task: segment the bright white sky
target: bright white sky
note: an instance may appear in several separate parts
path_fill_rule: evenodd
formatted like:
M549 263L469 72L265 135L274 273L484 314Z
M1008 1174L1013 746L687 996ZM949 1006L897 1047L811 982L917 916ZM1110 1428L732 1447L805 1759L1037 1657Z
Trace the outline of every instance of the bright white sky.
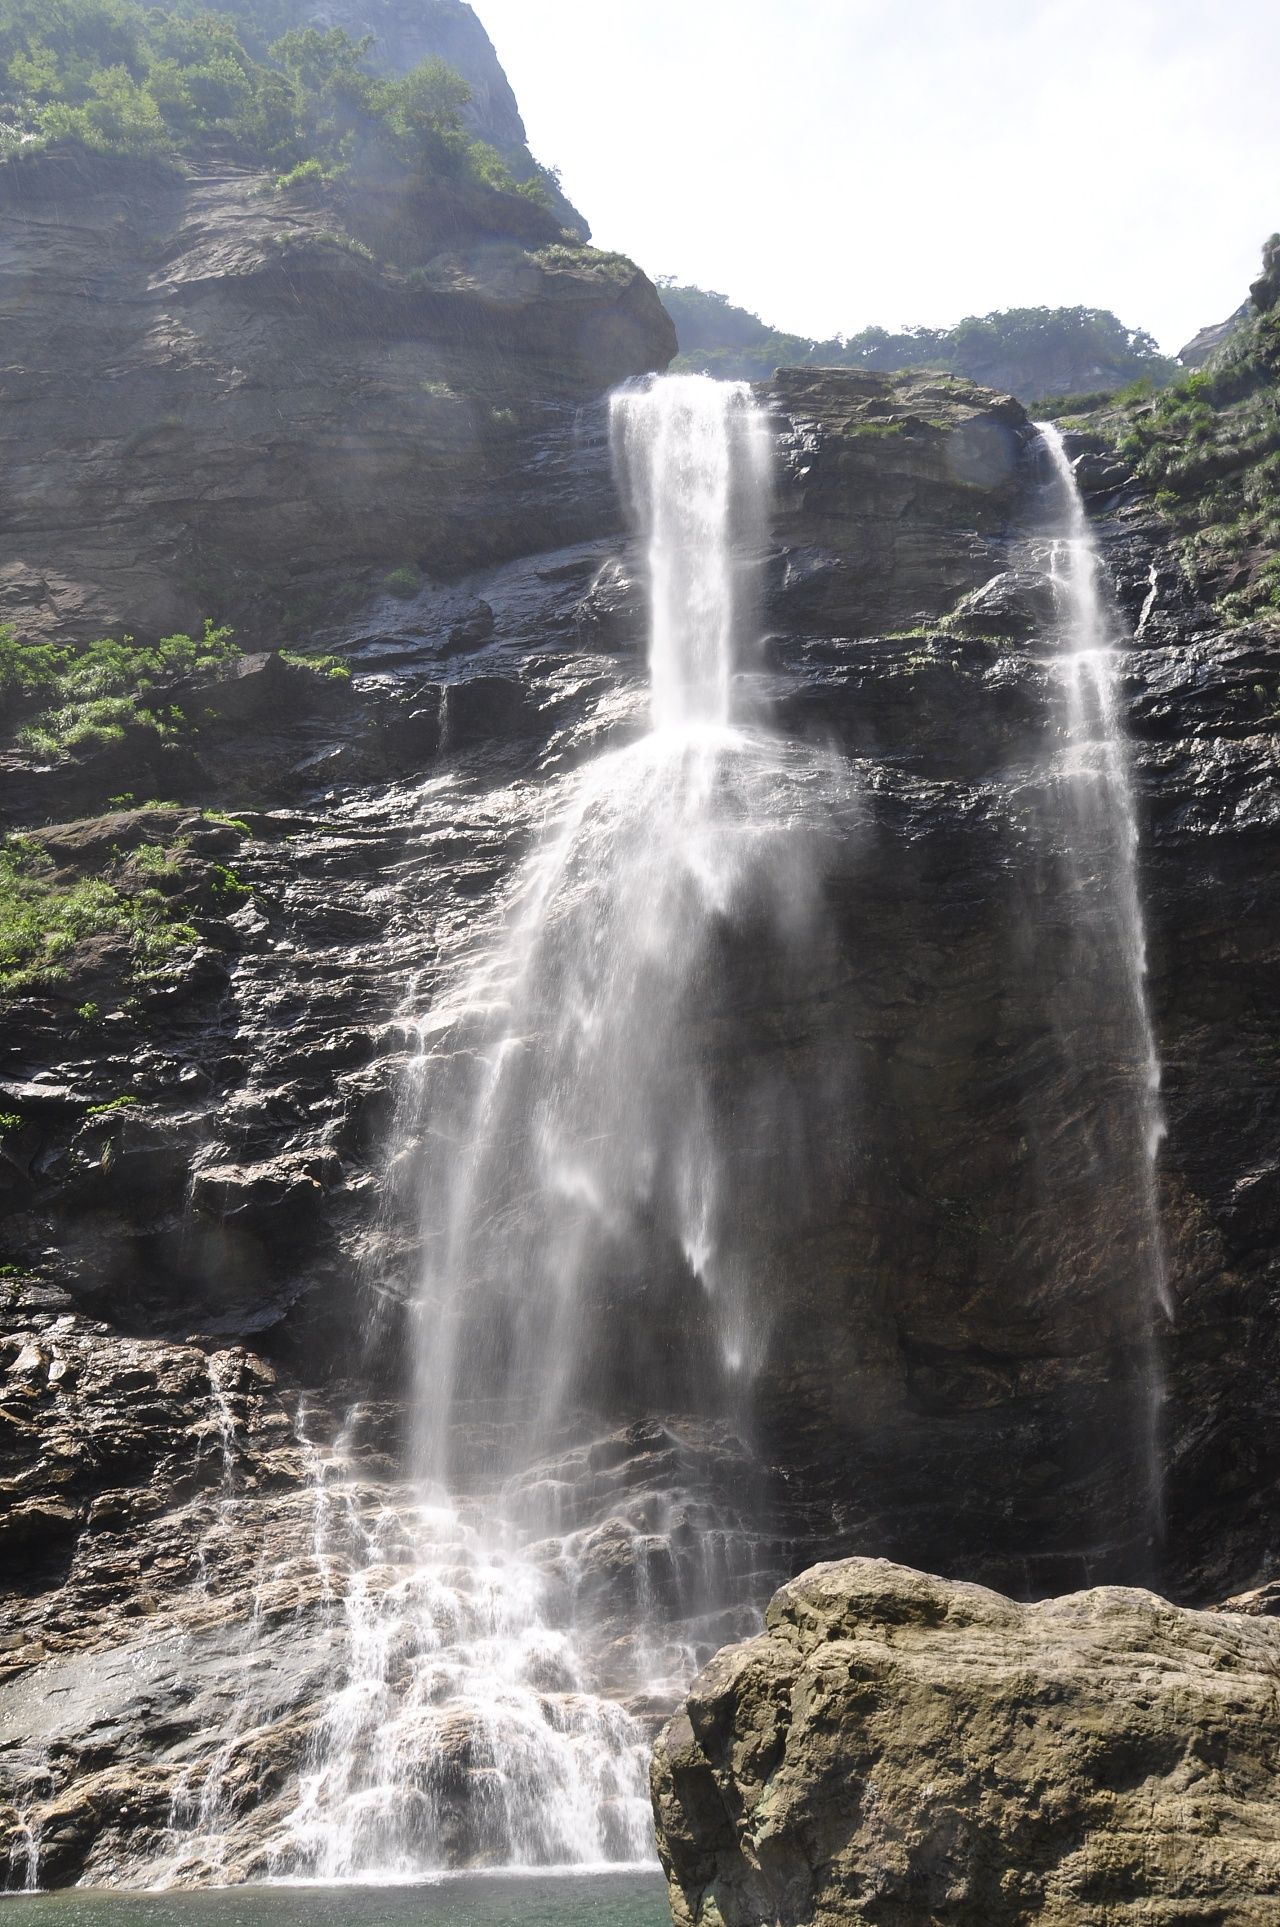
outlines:
M627 252L648 269L719 290L782 328L818 336L910 322L939 325L1008 305L1086 304L1111 309L1173 351L1202 325L1222 319L1245 297L1265 237L1280 226L1280 4L1275 0L473 0L513 84L537 158L562 168L565 190L591 221L597 244Z

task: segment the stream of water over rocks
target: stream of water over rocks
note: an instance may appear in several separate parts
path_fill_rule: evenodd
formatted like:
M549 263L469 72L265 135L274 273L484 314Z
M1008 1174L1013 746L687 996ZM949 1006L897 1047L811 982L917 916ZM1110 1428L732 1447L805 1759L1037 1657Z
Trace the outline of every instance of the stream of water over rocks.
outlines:
M272 1869L324 1879L408 1877L448 1864L631 1864L652 1854L646 1766L653 1721L735 1620L760 1607L762 1522L754 1499L751 1385L769 1338L771 1250L798 1222L839 1084L801 1090L779 1066L737 1049L723 957L750 950L784 1000L825 946L821 863L848 780L839 758L778 738L750 689L769 482L766 427L746 385L686 376L646 382L614 397L619 475L645 545L651 605L651 730L564 779L551 821L517 877L501 921L456 985L423 1019L391 1156L397 1192L418 1197L421 1261L412 1304L413 1390L405 1482L394 1503L365 1504L349 1447L362 1422L357 1409L318 1467L315 1555L323 1569L333 1531L345 1535L344 1633L327 1702L303 1759L297 1804L267 1848ZM219 1788L257 1711L252 1699L186 1817L204 1852L222 1829ZM685 1357L673 1360L662 1339L672 1322L655 1311L647 1353L616 1317L616 1297L684 1300ZM175 1804L173 1875L183 1862L183 1808ZM620 1418L640 1428L627 1451L611 1438ZM653 1423L677 1395L684 1426ZM635 1446L648 1445L650 1464L637 1480Z

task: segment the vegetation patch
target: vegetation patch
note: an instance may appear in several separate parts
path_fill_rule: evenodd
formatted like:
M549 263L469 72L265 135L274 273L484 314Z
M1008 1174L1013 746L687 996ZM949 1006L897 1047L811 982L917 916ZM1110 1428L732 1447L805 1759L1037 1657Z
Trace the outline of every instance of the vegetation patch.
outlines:
M101 875L72 875L57 869L49 853L32 836L14 835L0 845L0 998L49 989L68 980L73 952L93 939L115 939L126 954L125 979L136 986L168 974L180 949L198 942L198 932L129 856L115 856Z
M1257 620L1280 624L1280 304L1273 303L1243 319L1206 365L1161 394L1139 388L1117 397L1115 408L1101 423L1140 478L1152 486L1157 504L1180 535L1183 563L1196 589L1215 598L1215 610L1228 624ZM1264 261L1280 260L1280 235L1269 242ZM1269 289L1265 271L1254 292Z
M27 718L16 733L22 747L56 760L87 753L123 739L129 730L146 730L164 737L191 727L191 718L174 698L174 686L187 678L216 679L243 653L230 630L206 622L200 638L178 633L147 646L130 637L97 639L81 649L21 642L12 626L0 626L0 696L7 697L11 716Z
M903 438L908 432L908 425L902 420L879 421L871 420L862 420L851 423L846 433L850 440L880 442Z
M310 654L299 651L281 649L279 653L281 660L296 667L302 668L327 680L349 682L351 678L350 666L340 657L332 654Z
M629 285L635 278L637 271L634 262L622 254L585 245L555 243L541 249L532 257L541 265L550 269L567 268L586 269L603 275L621 285Z
M408 600L417 595L421 588L423 579L420 570L415 565L403 565L390 571L383 580L382 586L385 592L398 598Z
M298 24L305 11L288 0L234 0L214 11L188 0L148 8L132 0L6 0L0 12L0 156L30 154L54 144L125 156L229 160L271 171L280 191L324 192L349 175L397 170L406 180L455 182L529 198L545 206L554 175L528 162L529 179L517 181L495 148L470 136L462 120L471 88L439 58L428 58L400 78L379 77L366 64L373 35L353 40L345 31Z

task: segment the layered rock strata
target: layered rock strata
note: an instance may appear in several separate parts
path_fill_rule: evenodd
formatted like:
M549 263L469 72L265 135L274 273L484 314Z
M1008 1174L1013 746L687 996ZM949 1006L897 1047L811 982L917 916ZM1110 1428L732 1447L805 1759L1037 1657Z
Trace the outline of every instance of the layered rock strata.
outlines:
M399 569L460 571L487 559L557 546L607 526L600 495L566 472L591 430L581 411L614 382L670 359L676 339L651 283L628 262L566 247L558 217L513 193L366 186L321 204L243 170L181 175L156 164L54 153L0 167L1 460L6 474L6 522L0 542L0 620L14 620L25 635L91 636L122 627L143 635L189 628L214 611L263 637L307 632L327 609L358 601L369 580Z

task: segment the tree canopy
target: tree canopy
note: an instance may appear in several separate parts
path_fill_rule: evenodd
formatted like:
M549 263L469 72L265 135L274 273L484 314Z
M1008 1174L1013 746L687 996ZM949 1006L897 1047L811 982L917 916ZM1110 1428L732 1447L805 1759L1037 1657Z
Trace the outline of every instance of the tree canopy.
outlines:
M779 365L841 366L890 371L928 367L1010 390L1028 399L1072 390L1118 388L1145 375L1160 384L1177 372L1147 331L1128 328L1111 312L1087 307L1020 308L967 317L949 329L914 327L893 332L879 326L822 341L775 330L750 311L732 305L722 293L660 282L661 297L676 324L680 347L679 367L702 367L721 375L761 380Z
M68 142L93 151L136 155L217 156L288 173L304 168L323 175L348 172L374 160L421 175L468 177L495 188L539 194L537 183L519 188L496 151L466 134L461 115L469 99L468 84L437 58L427 59L401 78L379 78L365 64L370 39L352 40L343 30L290 26L268 45L251 52L245 26L231 15L189 6L145 8L133 0L0 0L0 156Z

